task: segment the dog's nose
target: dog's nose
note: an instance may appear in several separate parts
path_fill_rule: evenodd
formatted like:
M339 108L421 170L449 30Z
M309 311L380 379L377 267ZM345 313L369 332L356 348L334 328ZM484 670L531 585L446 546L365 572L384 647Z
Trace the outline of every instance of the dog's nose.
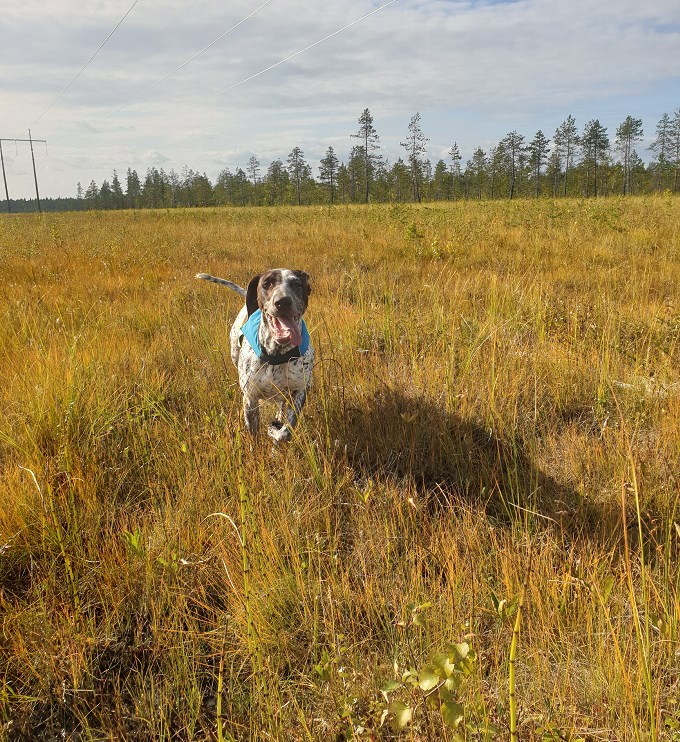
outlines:
M283 310L292 308L292 300L289 296L285 296L275 300L274 304L278 309Z

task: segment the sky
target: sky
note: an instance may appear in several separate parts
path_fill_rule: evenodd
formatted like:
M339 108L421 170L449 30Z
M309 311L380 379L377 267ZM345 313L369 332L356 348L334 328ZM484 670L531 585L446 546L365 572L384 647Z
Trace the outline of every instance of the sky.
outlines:
M580 130L590 119L598 118L614 141L616 128L628 115L642 119L645 137L636 149L646 161L660 116L680 109L680 2L674 0L316 0L78 0L3 0L0 27L0 138L46 138L34 147L41 196L75 196L77 183L101 182L116 169L122 181L129 166L142 176L150 166L180 171L185 165L215 180L221 169L243 167L254 154L265 172L270 162L300 146L317 176L318 162L330 145L346 160L362 110L369 107L384 155L392 162L402 155L410 118L418 112L432 162L442 159L456 141L465 162L478 145L487 150L513 129L531 139L540 128L549 138L568 115L573 115ZM34 190L29 144L2 142L10 198L33 198Z

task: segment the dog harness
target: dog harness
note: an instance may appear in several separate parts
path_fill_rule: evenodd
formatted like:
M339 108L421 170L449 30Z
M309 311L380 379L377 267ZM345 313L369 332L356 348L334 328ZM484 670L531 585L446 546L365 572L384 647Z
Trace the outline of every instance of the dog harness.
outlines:
M262 311L259 309L252 314L241 328L241 343L244 336L260 360L273 366L283 364L300 357L306 353L310 345L310 337L304 319L301 322L301 331L302 341L300 345L293 348L285 354L273 355L267 354L262 348L259 341L259 329L262 319Z

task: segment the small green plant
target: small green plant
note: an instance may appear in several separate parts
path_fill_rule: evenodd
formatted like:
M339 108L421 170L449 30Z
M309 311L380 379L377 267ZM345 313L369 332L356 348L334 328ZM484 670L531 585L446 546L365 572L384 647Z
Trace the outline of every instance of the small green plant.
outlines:
M663 719L663 726L667 735L669 736L666 738L672 742L680 742L680 712L675 712L677 713L665 715Z
M141 533L141 529L138 527L133 531L124 530L121 535L130 553L137 555L142 554L143 548Z
M387 704L382 714L381 725L388 721L395 732L401 731L412 723L420 708L425 716L429 710L438 711L442 722L453 731L464 729L471 733L480 733L481 728L472 718L466 719L465 707L462 698L462 691L468 679L474 671L476 664L476 654L467 642L457 643L447 642L441 650L433 655L420 669L409 668L402 672L399 680L390 680L383 684L381 691ZM487 723L484 727L485 735L496 735L500 730ZM410 702L403 701L398 695L407 697Z
M406 238L414 241L423 239L424 236L418 232L417 224L414 222L412 222L407 225L405 232Z
M542 742L585 742L584 738L580 736L572 734L571 732L565 732L551 722L549 722L540 726L536 730L537 734L540 735L539 738Z
M491 591L491 596L495 612L502 621L506 620L512 617L517 610L518 596L516 596L510 599L499 599L493 591Z

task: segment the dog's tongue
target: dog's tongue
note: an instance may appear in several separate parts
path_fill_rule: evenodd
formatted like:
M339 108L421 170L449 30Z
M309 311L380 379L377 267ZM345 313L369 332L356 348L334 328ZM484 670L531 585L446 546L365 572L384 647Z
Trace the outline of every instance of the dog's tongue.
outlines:
M300 330L295 322L291 319L284 316L272 317L272 324L277 342L285 345L290 344L296 346L300 346L302 342L302 338Z

